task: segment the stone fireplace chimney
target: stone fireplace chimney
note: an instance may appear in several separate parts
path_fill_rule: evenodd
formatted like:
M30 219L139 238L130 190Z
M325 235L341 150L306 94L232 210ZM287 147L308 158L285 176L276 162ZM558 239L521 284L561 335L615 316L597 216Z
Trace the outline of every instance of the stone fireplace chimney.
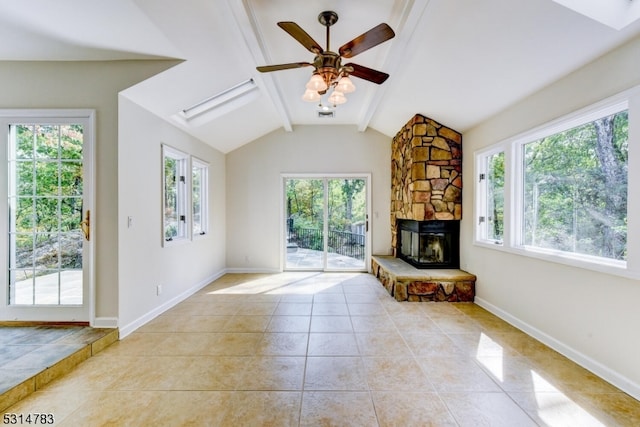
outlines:
M390 294L398 301L444 301L457 302L474 300L476 276L459 269L459 227L462 216L462 140L461 134L419 114L413 117L397 134L392 140L392 162L391 229L392 233L393 255L373 255L372 260L372 272Z
M418 113L397 133L392 142L392 159L391 170L392 176L391 219L393 256L397 255L398 247L397 219L421 221L444 220L461 220L462 213L462 135L455 131Z

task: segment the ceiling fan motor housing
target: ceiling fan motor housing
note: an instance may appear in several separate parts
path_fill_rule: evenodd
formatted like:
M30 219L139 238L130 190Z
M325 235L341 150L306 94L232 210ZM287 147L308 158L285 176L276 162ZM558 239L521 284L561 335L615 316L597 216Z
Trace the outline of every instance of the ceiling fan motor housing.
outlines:
M317 56L314 61L314 65L317 71L329 86L336 81L342 71L341 68L341 57L337 53L326 51L325 52Z

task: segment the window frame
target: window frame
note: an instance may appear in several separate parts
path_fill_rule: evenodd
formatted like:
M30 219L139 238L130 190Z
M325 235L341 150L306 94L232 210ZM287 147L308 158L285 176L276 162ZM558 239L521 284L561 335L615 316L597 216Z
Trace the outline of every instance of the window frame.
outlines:
M634 140L640 137L640 111L640 85L598 102L476 151L474 155L474 174L477 179L483 171L482 163L491 155L501 151L505 152L504 221L504 232L502 245L485 238L478 219L486 210L483 199L486 195L486 191L477 180L474 192L474 245L487 248L572 266L640 280L640 239L634 240L634 236L640 235L640 196L635 196L640 186L640 160L634 148ZM598 119L628 109L628 165L627 210L627 257L625 261L523 245L523 229L522 231L524 179L523 150L524 145L546 137Z
M191 163L190 167L191 173L190 199L191 229L191 235L194 240L204 238L210 234L209 223L209 163L191 155ZM201 172L200 181L200 215L201 231L196 234L195 227L195 218L194 203L195 189L193 183L196 169Z
M188 197L190 174L186 173L189 169L189 155L166 144L162 144L162 161L161 165L162 173L162 236L163 246L169 246L178 243L190 240L189 226L190 216L188 208L189 202ZM172 159L177 161L178 176L184 177L184 180L180 179L176 181L176 205L178 221L177 235L168 240L167 235L167 218L166 214L167 210L166 199L167 194L166 181L166 162L168 158Z
M506 212L503 212L503 238L500 240L489 237L489 221L488 202L489 190L488 167L490 158L501 153L505 155L505 175L503 178L507 185L506 153L504 147L499 146L484 150L476 153L475 158L476 173L474 174L477 185L476 198L475 233L475 237L476 241L494 245L503 245L506 231L505 226L505 217ZM503 204L505 199L505 189L503 186Z

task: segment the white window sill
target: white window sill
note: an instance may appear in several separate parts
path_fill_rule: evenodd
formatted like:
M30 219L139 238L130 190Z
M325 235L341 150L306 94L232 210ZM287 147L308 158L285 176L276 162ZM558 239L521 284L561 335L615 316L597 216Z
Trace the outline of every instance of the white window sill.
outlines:
M610 260L603 258L557 251L543 249L526 246L516 247L510 247L504 244L493 241L480 241L476 240L473 244L476 246L518 255L570 266L632 279L640 280L640 272L630 270L626 261Z

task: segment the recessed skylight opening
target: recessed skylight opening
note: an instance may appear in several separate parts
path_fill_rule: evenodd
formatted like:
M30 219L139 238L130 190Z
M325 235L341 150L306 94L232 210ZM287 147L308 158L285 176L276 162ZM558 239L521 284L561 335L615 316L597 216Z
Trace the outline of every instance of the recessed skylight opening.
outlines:
M173 119L183 125L194 127L200 126L216 118L243 106L256 99L259 95L258 87L253 79L251 78L238 84L180 111L172 116Z
M255 81L251 78L236 85L217 94L203 100L181 111L184 117L188 120L231 101L257 88Z

